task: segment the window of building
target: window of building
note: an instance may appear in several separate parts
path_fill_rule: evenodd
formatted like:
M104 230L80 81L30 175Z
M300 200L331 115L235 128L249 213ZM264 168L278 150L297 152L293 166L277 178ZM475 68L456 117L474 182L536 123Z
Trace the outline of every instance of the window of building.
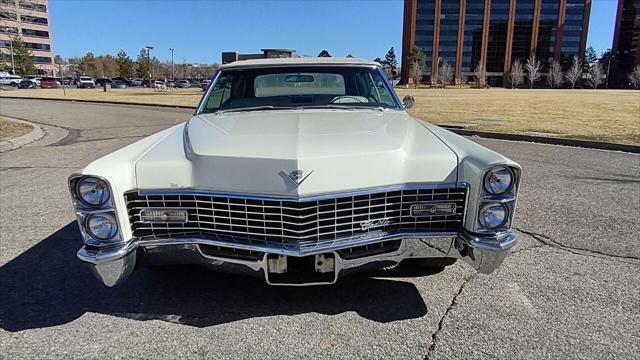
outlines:
M559 8L559 2L556 0L541 0L541 13L538 32L536 55L537 59L540 60L542 65L547 68L554 58L555 54L556 38L557 24Z
M34 56L34 62L40 64L51 64L52 62L51 57Z
M15 12L7 11L0 11L0 19L8 20L17 21L17 15Z
M16 27L4 26L0 26L0 33L11 34L18 34L18 28Z
M462 60L462 72L470 72L474 70L480 60L481 49L484 5L484 0L467 0L466 5L466 11L464 23L463 47Z
M489 22L489 39L487 49L487 72L491 72L502 73L504 69L504 59L506 48L507 27L509 7L510 0L492 0L491 4Z
M40 51L50 51L51 49L49 44L34 43L26 42L26 46L28 49Z
M45 38L49 38L49 32L47 31L38 30L22 28L22 35L26 36L41 37Z
M24 1L20 0L19 5L20 8L22 9L41 12L46 12L47 10L46 5L38 3L34 3L29 1Z
M531 45L531 39L533 27L533 20L535 0L521 0L516 3L514 25L514 30L512 44L511 62L517 59L524 63L529 56Z
M48 22L47 18L33 16L25 15L21 15L20 18L22 22L34 23L35 24L46 25L49 23Z

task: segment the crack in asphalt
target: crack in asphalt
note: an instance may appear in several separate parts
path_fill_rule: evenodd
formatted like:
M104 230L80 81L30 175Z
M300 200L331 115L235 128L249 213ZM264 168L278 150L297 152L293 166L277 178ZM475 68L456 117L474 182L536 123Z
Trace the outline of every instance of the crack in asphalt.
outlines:
M640 260L640 258L632 256L610 254L595 250L569 246L561 244L555 241L548 236L534 232L525 230L521 228L516 227L515 230L519 231L532 237L544 245L563 250L577 255L597 257L600 258L606 257L607 258L622 259L631 260ZM537 247L528 248L516 251L517 252L529 249L535 248ZM632 262L624 262L627 263L636 264L636 261Z
M439 321L437 330L432 334L432 340L427 353L425 360L431 359L432 353L435 349L438 339L437 340L438 335L444 326L444 321L450 312L457 304L457 298L460 296L468 282L474 278L476 275L475 273L465 277L457 293L453 296L449 305Z
M77 138L63 144L59 142L49 145L50 146L61 146L74 144L79 143L83 143L99 141L113 140L126 139L134 139L141 138L149 136L150 135L142 135L138 136L124 136L120 137L98 138L94 139L78 140Z

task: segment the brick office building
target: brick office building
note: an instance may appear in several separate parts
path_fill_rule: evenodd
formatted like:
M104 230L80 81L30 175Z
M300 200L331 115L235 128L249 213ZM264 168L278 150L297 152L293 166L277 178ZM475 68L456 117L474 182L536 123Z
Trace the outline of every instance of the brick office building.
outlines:
M405 0L404 9L402 79L404 83L409 82L411 67L407 58L412 47L419 47L427 55L423 72L426 78L436 77L438 66L447 61L455 71L455 83L466 82L472 79L475 66L481 62L485 63L490 86L500 86L505 84L514 58L526 61L530 54L535 54L544 66L543 72L552 60L558 60L566 69L574 55L583 57L585 52L591 0Z

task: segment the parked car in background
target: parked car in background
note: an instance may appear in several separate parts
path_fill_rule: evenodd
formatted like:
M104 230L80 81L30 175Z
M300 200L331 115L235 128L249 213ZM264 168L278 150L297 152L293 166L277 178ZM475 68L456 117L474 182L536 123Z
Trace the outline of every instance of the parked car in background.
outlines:
M130 80L130 86L135 87L143 86L142 85L143 79L135 78Z
M166 86L170 88L175 88L176 86L176 82L172 80L168 80L170 81L167 81Z
M120 80L112 80L111 85L112 88L121 89L122 89L127 87L124 81Z
M166 91L167 89L166 83L165 82L160 80L156 80L155 82L154 80L153 86L156 91Z
M201 87L200 82L199 80L191 80L190 83L190 87L200 88Z
M0 85L5 86L9 86L18 87L19 83L24 79L22 77L18 75L14 75L6 73L2 73L1 75L0 73Z
M211 82L211 80L203 80L200 84L201 88L205 91Z
M76 83L74 78L72 77L64 77L61 82L63 86L64 85L75 85Z
M60 84L57 78L49 77L45 77L47 78L42 78L40 85L41 88L46 89L56 89L58 88Z
M191 83L189 81L185 80L179 80L175 82L176 86L176 87L181 88L187 88L191 87Z
M103 84L110 84L112 83L112 79L106 78L100 78L95 80L95 85L101 87L105 85Z
M85 76L81 76L77 79L76 84L77 88L94 88L97 86L96 85L94 81L91 77Z
M18 88L23 89L34 89L39 87L39 85L36 81L35 79L24 79L18 84Z
M509 158L435 125L415 119L406 111L415 100L408 94L401 102L379 63L347 58L252 59L220 66L217 77L205 93L194 115L187 121L150 136L91 163L68 179L83 244L77 256L92 265L94 272L108 287L124 281L139 264L202 264L221 271L230 271L261 277L267 284L291 286L333 284L344 275L403 263L437 270L461 260L485 275L497 269L518 239L512 227L522 168Z
M131 84L131 80L126 78L120 77L115 77L113 78L112 79L112 83L117 80L123 82L127 87L132 86Z

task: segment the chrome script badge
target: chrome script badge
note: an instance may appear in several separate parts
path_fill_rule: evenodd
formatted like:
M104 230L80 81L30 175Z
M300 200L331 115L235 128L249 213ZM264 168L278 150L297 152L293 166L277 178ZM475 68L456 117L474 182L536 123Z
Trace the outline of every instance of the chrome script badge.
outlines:
M368 231L372 229L383 227L391 224L391 220L388 218L383 218L381 219L364 221L360 222L360 226L362 231Z

